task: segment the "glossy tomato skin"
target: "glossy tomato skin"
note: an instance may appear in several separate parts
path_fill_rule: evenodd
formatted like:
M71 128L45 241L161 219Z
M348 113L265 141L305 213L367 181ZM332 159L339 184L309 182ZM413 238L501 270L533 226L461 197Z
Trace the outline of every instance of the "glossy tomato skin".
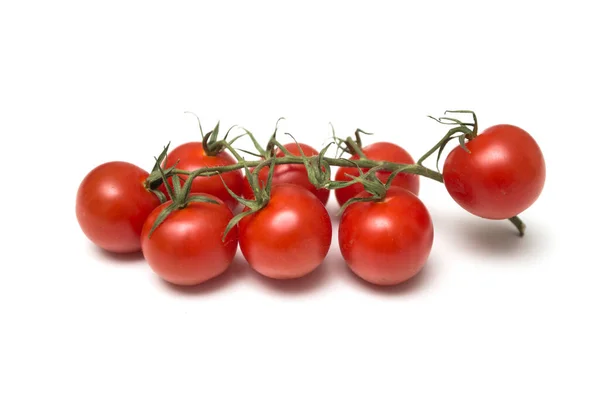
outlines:
M410 154L403 148L393 143L385 142L377 142L362 148L363 152L368 159L378 161L386 161L407 164L414 164L414 160ZM415 174L401 173L396 176L392 182L392 186L402 187L417 195L419 194L420 186L419 176ZM345 204L348 200L356 196L364 190L363 186L357 183L353 185L335 190L335 195L338 202L341 205ZM355 178L359 173L357 168L343 167L339 167L334 178L338 181L349 181L353 178L346 176L348 174ZM385 184L392 173L387 171L378 171L375 176ZM354 160L359 160L359 155L354 155L349 159ZM361 169L365 174L368 169Z
M488 219L503 219L512 217L526 210L537 200L544 186L546 171L544 158L540 148L531 135L521 128L511 125L504 124L492 126L465 144L470 153L458 146L450 152L444 163L443 176L446 188L453 199L463 208L473 214Z
M225 152L221 152L214 156L206 155L203 146L201 142L188 142L177 147L170 152L167 156L164 164L164 168L169 168L177 163L177 169L180 169L192 171L200 168L224 166L235 164L236 160L229 154ZM229 193L218 175L204 177L202 176L194 178L191 190L193 192L212 194L225 202L230 209L235 209L238 203ZM241 195L243 186L243 175L240 170L236 170L220 174L228 187L236 194ZM180 175L183 184L187 177L184 175ZM160 190L167 194L163 184ZM172 184L170 178L168 183Z
M410 279L422 270L430 254L434 236L434 230L429 212L418 197L405 189L391 186L384 200L377 202L359 202L349 205L342 215L339 226L338 237L341 254L351 270L365 281L382 286L395 285ZM362 197L371 196L366 192L362 192L357 196Z
M314 194L303 188L293 184L277 184L272 187L270 200L266 207L242 219L239 224L240 248L245 258L253 269L265 276L276 279L289 279L298 278L308 274L314 270L322 263L330 248L332 237L332 224L325 207Z
M201 194L218 200L220 204L214 204L199 202L191 202L185 208L176 210L148 237L150 231L160 212L171 204L170 200L156 209L150 214L144 225L141 238L143 255L154 272L166 281L176 285L188 286L200 284L225 272L232 262L237 249L238 239L237 226L230 230L224 242L222 236L228 223L233 216L232 212L223 201L212 195Z
M286 183L296 184L308 190L312 193L320 200L322 204L326 205L331 192L327 189L318 189L310 182L306 168L303 164L283 164L281 165L276 165L273 177L273 184ZM301 148L304 155L308 157L317 155L320 153L311 146L301 143L288 143L283 146L293 155L300 156L301 154L299 147ZM247 180L248 179L244 179L242 194L245 198L252 199L254 196ZM264 185L268 177L269 168L262 168L259 173L260 182ZM285 153L279 149L276 153L276 157L284 157Z
M87 174L80 184L76 198L76 217L83 232L94 244L107 251L117 253L127 253L136 252L141 249L140 235L144 222L153 209L159 206L160 202L157 196L145 189L144 182L149 174L141 168L128 162L115 161L102 164Z

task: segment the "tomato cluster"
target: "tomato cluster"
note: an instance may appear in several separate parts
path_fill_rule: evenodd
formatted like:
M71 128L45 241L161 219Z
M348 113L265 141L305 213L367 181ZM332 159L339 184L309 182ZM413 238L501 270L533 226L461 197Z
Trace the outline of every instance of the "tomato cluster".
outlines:
M338 229L339 249L350 270L364 280L377 285L395 285L415 277L424 266L432 249L434 234L432 219L424 203L419 197L420 176L409 168L396 171L393 176L391 168L366 168L363 161L375 161L422 168L406 150L394 143L380 142L356 149L350 157L332 159L339 164L333 181L318 186L309 176L307 165L297 162L274 162L255 171L246 168L246 173L256 174L254 181L243 175L244 163L239 162L224 148L208 152L206 141L185 143L169 152L157 164L161 178L153 187L150 174L137 166L124 162L108 162L93 169L82 181L77 192L76 215L82 231L95 244L106 251L124 253L141 251L153 271L163 279L177 285L196 285L220 275L231 265L238 247L252 269L272 279L293 279L307 275L319 267L329 252L332 240L332 222L325 207L332 191L343 210ZM445 161L441 177L451 197L463 208L473 214L487 219L502 219L514 217L532 205L541 193L545 179L544 158L538 145L526 131L513 125L496 125L478 134L462 128L468 135L449 154ZM288 143L272 150L272 158L300 156L304 159L322 157L316 149L304 143ZM185 185L191 170L211 168L216 172L221 166L227 169L221 173L196 175Z

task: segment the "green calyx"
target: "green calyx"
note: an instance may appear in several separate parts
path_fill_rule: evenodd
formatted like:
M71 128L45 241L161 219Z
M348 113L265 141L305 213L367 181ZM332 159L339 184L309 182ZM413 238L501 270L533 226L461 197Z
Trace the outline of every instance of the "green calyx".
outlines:
M144 185L145 188L157 196L162 204L168 200L166 196L158 189L163 182L163 175L170 176L171 172L174 168L174 167L167 169L167 171L161 171L161 165L164 161L167 155L170 142L165 146L164 146L163 150L158 157L155 157L155 163L147 179L145 180Z
M374 135L361 129L356 129L354 135L355 137L353 138L349 136L345 139L338 138L335 133L336 132L331 124L333 135L333 139L338 148L342 154L345 153L352 155L352 156L357 155L361 159L367 159L367 158L362 149L362 139L361 134L370 135ZM336 152L336 158L339 156Z
M458 139L460 147L469 153L471 151L466 147L466 142L473 139L477 136L478 128L478 124L476 115L473 111L465 110L448 110L443 113L445 115L449 113L468 114L472 116L473 122L464 122L458 119L444 116L438 118L430 116L427 116L440 124L453 126L441 140L418 160L416 164L421 165L430 156L437 151L436 168L439 173L439 162L444 149L448 143L454 139Z
M254 200L243 198L231 190L220 175L222 181L224 186L230 195L246 208L246 210L234 216L228 224L223 234L222 240L224 241L230 230L235 226L244 218L266 207L269 202L275 166L275 156L262 162L251 172L246 165L244 165L245 175L254 194ZM260 183L259 173L262 168L269 166L269 172L266 184L263 188Z
M156 229L176 210L183 209L193 202L202 202L214 204L221 204L211 197L200 195L196 195L190 196L191 189L193 181L199 174L192 174L188 176L183 186L181 184L181 180L177 174L172 175L172 186L169 184L167 176L161 166L157 159L158 170L162 178L167 191L172 202L159 213L149 233L149 239Z
M336 187L336 188L349 186L356 183L363 185L366 191L372 195L368 197L355 197L350 199L345 203L343 204L338 213L341 215L349 205L359 202L375 202L384 200L391 185L396 176L400 173L410 170L412 168L411 164L394 169L384 184L376 175L377 171L384 170L383 166L371 168L367 173L363 173L361 169L358 167L359 176L355 176L347 174L345 175L352 178L350 181L345 182L345 185Z
M201 136L202 140L203 149L206 155L215 156L227 149L234 151L231 146L236 140L245 135L245 133L233 139L229 143L227 139L230 133L238 125L234 125L230 127L223 138L219 140L220 120L212 130L205 134L204 134L200 119L196 114L190 111L185 112L191 114L196 118Z

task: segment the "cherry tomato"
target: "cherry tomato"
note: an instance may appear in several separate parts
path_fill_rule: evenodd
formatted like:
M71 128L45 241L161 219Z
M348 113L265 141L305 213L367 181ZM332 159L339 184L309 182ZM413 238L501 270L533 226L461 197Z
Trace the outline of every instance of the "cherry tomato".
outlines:
M168 168L172 166L177 162L177 169L181 169L191 171L199 168L225 166L229 165L236 164L236 160L226 152L222 152L212 156L206 154L201 142L188 142L177 147L170 152L167 157L164 164L164 168ZM212 194L225 202L230 209L234 210L238 203L229 193L218 175L195 177L191 190L193 192ZM241 170L237 170L220 174L228 187L236 194L241 195L244 179ZM185 175L180 175L183 184L187 176ZM166 190L163 185L160 190L167 194ZM168 183L172 184L170 178Z
M443 172L444 183L451 197L463 208L473 214L488 219L503 219L512 217L526 210L537 200L544 186L546 173L544 157L538 145L531 135L521 128L511 125L503 124L490 127L465 144L470 153L458 146L450 152L445 161Z
M265 276L277 279L287 279L296 278L306 275L316 269L323 261L330 247L332 238L332 224L325 207L314 194L303 188L293 184L277 184L272 187L269 203L262 209L255 213L245 217L239 222L240 248L245 258L253 269Z
M156 209L150 214L143 227L141 239L143 255L154 272L166 281L178 285L196 285L222 274L230 266L236 253L238 241L237 226L230 230L223 242L222 236L228 223L233 216L232 212L223 201L212 195L201 194L217 200L220 204L214 204L203 202L190 202L185 208L177 209L168 216L149 237L149 233L161 211L173 202L168 201Z
M420 272L429 256L432 247L434 234L432 222L429 212L418 197L405 189L392 186L383 200L374 202L359 202L351 204L343 211L339 226L338 237L341 254L351 270L363 280L378 285L393 285L406 281ZM358 197L370 197L369 193L363 190Z
M407 164L413 164L414 160L406 150L395 144L387 142L377 142L362 148L363 152L368 159L378 161L386 161ZM401 173L396 176L392 182L392 186L402 187L418 195L420 186L419 176L414 174ZM344 204L350 199L356 196L365 189L361 184L357 183L353 185L335 190L336 199L340 205ZM350 167L339 167L334 178L338 181L349 181L353 178L347 176L347 174L354 177L359 175L358 169ZM385 184L391 173L387 171L378 171L375 176ZM359 160L359 155L354 155L349 159L354 160ZM369 169L361 169L366 173Z
M281 165L276 164L272 184L285 183L295 184L304 188L316 195L323 204L327 204L330 194L329 189L318 189L310 182L306 168L303 164L285 164ZM320 153L311 146L301 143L288 143L283 146L293 155L300 156L301 154L298 145L303 150L304 155L308 157L317 155ZM246 178L244 179L242 195L248 199L252 199L254 195ZM260 182L264 185L267 180L269 168L262 168L259 173ZM276 157L284 157L285 153L280 149L276 153Z
M149 174L138 166L125 162L116 161L103 164L90 171L80 184L76 198L76 217L83 232L94 244L108 251L118 253L126 253L135 252L141 250L140 235L144 222L151 211L160 205L158 197L144 188L144 182Z

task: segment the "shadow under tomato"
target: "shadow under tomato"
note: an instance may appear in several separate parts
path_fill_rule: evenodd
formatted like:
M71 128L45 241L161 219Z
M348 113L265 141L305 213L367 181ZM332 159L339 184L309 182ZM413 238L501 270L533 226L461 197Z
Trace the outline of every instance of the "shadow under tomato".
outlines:
M113 253L103 249L91 244L90 246L92 247L91 251L95 253L100 258L113 264L121 264L126 265L137 264L144 259L143 255L141 251L129 253Z
M467 216L463 219L452 222L447 226L451 226L453 237L457 238L461 245L470 251L480 254L506 258L517 257L523 257L523 255L532 255L541 251L543 243L547 241L543 229L526 229L524 237L519 237L517 230L509 221L503 220L488 220Z
M155 277L160 280L161 285L169 291L178 294L188 296L205 295L220 291L237 280L241 279L245 275L249 274L249 267L243 258L237 255L234 260L227 270L220 275L197 285L191 286L186 286L176 285L166 281L157 276Z

